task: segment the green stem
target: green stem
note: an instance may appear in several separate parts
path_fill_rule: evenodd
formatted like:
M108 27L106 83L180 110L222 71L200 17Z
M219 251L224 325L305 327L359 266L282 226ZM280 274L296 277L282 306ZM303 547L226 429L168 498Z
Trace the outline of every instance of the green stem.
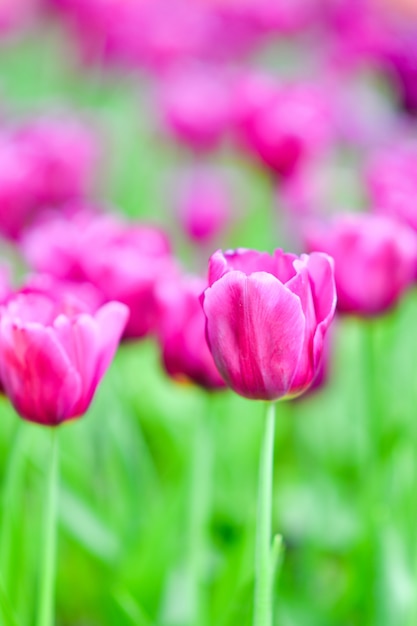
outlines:
M10 605L9 598L8 598L3 586L3 583L0 579L0 604L1 612L5 621L4 622L4 626L17 626L17 622L12 608Z
M24 450L25 442L26 426L18 419L16 429L7 466L3 487L2 498L2 512L0 542L0 564L3 580L4 587L7 591L9 596L12 597L14 589L12 583L11 567L12 563L11 556L14 546L16 545L15 536L16 527L20 521L16 511L21 504L19 500L22 496L25 465L25 457Z
M49 471L47 481L47 488L45 512L44 525L44 533L42 549L41 566L41 573L38 617L37 622L37 626L53 626L55 620L54 616L55 610L55 589L56 555L57 517L58 483L59 478L58 439L58 428L51 428L51 447L49 463Z
M190 626L203 626L208 620L207 615L208 607L206 585L206 565L208 522L209 507L211 495L211 468L212 464L211 453L211 434L207 428L207 420L212 416L206 415L205 411L200 415L195 415L193 449L191 464L191 480L189 534L189 573L191 589L190 599L191 603L190 618Z
M273 462L275 419L275 405L271 402L267 407L263 442L261 452L259 471L259 482L257 519L255 568L254 626L272 626L273 616L273 599L272 594L274 569L271 551L272 531L272 496Z

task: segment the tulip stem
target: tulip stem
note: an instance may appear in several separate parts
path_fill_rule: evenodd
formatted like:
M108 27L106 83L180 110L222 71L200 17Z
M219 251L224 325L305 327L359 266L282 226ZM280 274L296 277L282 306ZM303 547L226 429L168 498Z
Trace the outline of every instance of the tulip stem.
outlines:
M273 593L274 561L278 561L277 544L272 550L272 497L273 463L275 421L275 403L269 403L267 407L263 440L261 451L259 470L258 502L257 517L256 540L255 567L254 626L272 626L273 620Z
M41 560L41 573L38 617L37 626L53 626L54 622L55 602L56 547L57 525L57 509L59 470L58 428L51 428L51 445L47 483L44 525L43 531L44 531Z
M18 420L16 429L6 470L2 493L2 506L0 544L0 561L4 587L10 599L14 596L13 592L16 590L12 584L13 576L11 555L15 542L15 533L18 520L17 510L20 503L16 501L22 495L25 463L25 456L24 451L26 430L25 425Z
M209 508L211 493L211 435L207 427L207 422L210 417L203 413L194 417L194 431L193 448L191 462L191 493L189 529L189 574L192 591L190 599L191 603L190 620L191 625L204 626L208 619L207 614L208 606L206 594L206 573L205 560L207 548L207 532Z

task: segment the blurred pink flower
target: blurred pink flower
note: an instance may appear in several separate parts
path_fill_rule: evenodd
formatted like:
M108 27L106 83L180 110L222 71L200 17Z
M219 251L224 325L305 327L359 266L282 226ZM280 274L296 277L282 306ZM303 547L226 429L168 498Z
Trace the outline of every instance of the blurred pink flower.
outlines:
M17 292L26 294L35 293L58 299L67 313L71 311L78 312L95 313L100 307L104 303L102 294L89 282L78 282L56 278L49 274L33 274L26 279L23 286Z
M204 280L196 276L178 274L169 280L161 280L156 287L156 299L158 306L157 336L161 347L164 365L169 375L178 380L185 378L207 389L223 388L225 384L216 367L206 341L205 332L205 318L199 298L207 284Z
M40 10L41 0L2 0L0 3L0 37L7 36L17 33L29 25Z
M273 80L265 76L248 75L237 87L235 94L235 125L238 140L252 156L279 177L285 178L292 175L307 159L315 157L327 146L332 135L333 119L329 98L323 90L308 83L301 83L274 84Z
M395 217L408 224L417 232L417 144L407 143L395 143L380 151L375 153L368 162L365 174L366 183L371 199L373 209L377 212Z
M86 412L92 400L97 387L112 360L128 316L127 306L114 302L106 304L93 315L85 313L67 313L58 302L44 295L33 294L19 294L0 309L0 377L6 393L16 410L24 419L45 425L56 426L66 420L80 416Z
M35 210L35 191L36 181L34 177L32 164L25 150L8 134L4 133L0 138L0 232L3 236L14 239L18 237L23 228L30 222Z
M338 298L338 308L341 312L367 316L377 315L392 307L410 286L416 274L417 260L417 237L411 229L392 218L370 214L358 214L342 214L326 222L312 222L306 230L305 238L307 250L318 250L328 253L335 259L335 276Z
M152 331L155 323L154 287L159 278L170 271L173 263L168 240L164 233L156 227L141 223L127 223L109 215L95 214L86 210L76 210L71 214L50 216L28 231L22 242L22 251L30 266L38 272L49 273L57 278L90 283L99 291L104 301L118 300L130 308L130 316L124 334L124 338L139 338Z
M229 126L231 119L231 84L228 76L223 69L205 66L185 65L164 76L161 86L159 100L163 124L166 130L179 142L198 152L211 150L219 144Z
M66 202L75 198L82 197L89 191L93 178L93 174L98 158L98 151L97 138L87 125L72 117L67 116L60 118L46 117L30 122L19 128L16 134L16 139L30 160L32 168L33 184L36 204L49 207Z
M209 265L209 287L205 290L202 301L207 320L206 325L207 340L217 366L227 384L238 394L254 399L276 400L283 397L294 397L306 391L315 378L320 364L325 334L334 314L336 299L332 260L325 254L316 253L299 257L276 250L272 255L251 250L238 249L224 253L218 251L211 257Z
M70 200L84 196L89 190L93 176L93 171L97 158L97 144L90 130L73 118L56 120L44 118L3 132L0 136L0 232L3 236L13 239L18 239L23 231L43 210L57 207Z
M232 213L232 201L228 181L222 172L213 168L198 167L188 171L186 176L183 176L178 189L177 208L178 219L185 233L192 241L205 243L212 240L222 233L230 221Z

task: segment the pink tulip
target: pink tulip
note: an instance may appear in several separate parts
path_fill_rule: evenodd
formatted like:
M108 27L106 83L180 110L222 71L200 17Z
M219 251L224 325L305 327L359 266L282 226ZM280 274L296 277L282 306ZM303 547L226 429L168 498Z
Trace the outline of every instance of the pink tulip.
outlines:
M0 36L2 37L11 35L28 27L34 20L36 14L40 12L41 0L3 0L0 3Z
M392 218L370 214L347 214L338 216L326 223L311 224L306 235L307 250L320 250L333 256L335 264L335 277L338 296L338 309L342 312L368 316L377 315L392 307L411 284L415 276L417 264L417 237L411 229Z
M24 285L17 292L27 294L33 293L44 295L53 299L58 299L66 311L83 312L94 314L104 303L102 295L90 282L78 282L55 278L48 274L35 274L29 276L25 281Z
M0 137L0 233L7 238L16 239L20 234L22 230L31 220L36 209L35 197L36 181L33 175L33 167L27 153L17 141L9 133L3 133Z
M227 384L239 394L252 399L276 400L283 397L294 397L306 391L313 381L320 365L324 337L334 314L336 299L332 261L326 254L316 253L299 257L276 250L272 255L251 250L239 249L224 253L217 251L211 258L209 264L209 287L205 290L202 300L206 321L207 340L217 367Z
M203 279L195 276L177 275L169 280L161 281L156 290L156 297L159 311L157 329L157 335L161 346L164 365L169 375L176 379L185 378L203 387L210 389L223 388L225 384L216 367L206 341L205 332L205 318L201 306L199 298L207 284Z
M153 330L155 322L154 288L157 281L168 273L173 263L168 240L164 233L156 227L145 224L129 224L109 215L102 215L80 209L68 214L51 216L49 220L43 220L35 227L28 232L22 242L23 253L32 268L39 272L48 273L60 279L91 283L100 293L104 302L116 300L127 305L130 310L130 317L124 333L124 338L140 338Z
M373 207L376 212L395 217L411 226L417 233L417 207L416 203L417 191L417 145L405 143L399 142L375 154L368 165L366 173L366 181Z
M188 66L167 75L162 86L160 101L163 123L167 131L178 141L197 151L209 151L217 146L228 128L231 114L231 100L229 80L222 70L200 66Z
M226 178L222 176L222 172L207 168L194 168L183 179L179 190L177 214L186 235L195 242L208 242L215 238L224 230L231 217L231 198Z
M41 118L25 125L16 132L16 139L26 154L31 163L34 183L34 199L37 205L50 207L85 195L91 187L94 169L98 158L98 150L96 138L87 125L72 117L67 116L59 118Z
M273 84L269 78L261 77L250 77L239 86L236 92L235 116L237 136L248 152L277 176L284 178L290 176L307 160L321 153L330 140L332 128L332 114L328 96L315 86L305 83Z
M0 309L0 377L6 393L16 410L24 419L45 425L56 426L69 419L79 417L87 411L98 385L112 360L128 316L128 308L117 302L108 303L93 314L68 312L56 301L44 295L33 294L19 294Z

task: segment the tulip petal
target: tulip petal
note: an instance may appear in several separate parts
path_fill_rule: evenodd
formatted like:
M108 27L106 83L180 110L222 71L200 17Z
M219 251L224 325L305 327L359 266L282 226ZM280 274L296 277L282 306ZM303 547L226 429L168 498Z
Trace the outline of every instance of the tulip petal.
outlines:
M100 308L95 315L95 320L97 324L100 341L100 351L97 363L95 386L101 380L109 366L113 358L129 318L129 308L120 302L109 302Z
M207 319L206 329L208 342L218 369L231 388L241 395L255 399L277 399L286 395L291 386L297 367L303 345L305 329L305 321L300 300L275 277L265 272L255 272L248 277L240 271L233 271L226 274L204 292L203 306Z
M307 267L307 259L294 262L298 273L287 283L286 287L299 297L304 315L305 319L305 330L303 348L297 370L291 386L291 395L295 396L306 389L312 382L316 373L315 368L313 342L317 324L314 302L309 275Z
M74 416L73 410L81 394L81 381L79 375L73 366L64 350L57 340L51 327L46 328L36 323L28 323L24 325L13 323L5 317L0 325L0 364L1 378L6 392L18 413L28 420L47 425L57 425L63 420Z
M96 385L93 386L96 377L97 359L100 348L100 340L97 325L92 317L88 315L82 314L70 319L62 315L55 321L54 328L61 344L64 348L73 366L80 373L81 387L81 391L79 399L74 409L76 415L81 415L87 410L91 401Z

